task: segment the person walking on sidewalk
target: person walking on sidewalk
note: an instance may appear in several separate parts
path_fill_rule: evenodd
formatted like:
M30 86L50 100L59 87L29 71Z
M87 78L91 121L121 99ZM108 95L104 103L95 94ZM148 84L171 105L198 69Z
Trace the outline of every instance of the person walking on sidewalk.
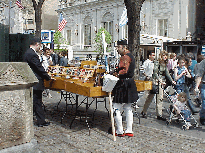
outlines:
M157 119L160 120L166 121L166 119L162 116L162 112L163 96L163 86L167 85L166 84L166 81L165 76L169 79L172 84L176 84L175 81L173 81L172 77L171 77L167 68L167 63L168 59L167 58L168 53L165 51L161 51L159 56L159 60L154 62L153 79L153 83L158 84L159 84L159 94L155 95L157 96L156 105L156 111ZM142 115L145 115L149 106L150 106L152 99L147 99L144 105L144 107L142 113ZM154 97L153 94L152 97Z
M194 91L197 92L199 91L199 86L201 83L201 94L202 102L202 106L199 116L200 114L200 123L203 125L205 125L205 58L204 60L200 62L199 69L201 69L197 72L196 77L196 85Z
M122 40L117 42L117 50L120 55L121 55L119 64L118 69L115 73L114 75L118 76L119 80L114 88L112 92L114 96L113 101L114 118L117 126L116 135L117 136L121 137L126 136L133 137L134 135L132 130L133 118L133 113L131 107L132 103L136 102L138 98L138 94L136 86L134 79L135 59L134 57L128 49L126 40ZM124 132L122 124L122 120L121 111L123 108L126 116L127 129Z
M149 51L148 54L148 59L144 62L143 66L144 70L143 74L145 75L145 81L152 81L153 70L154 68L155 52L153 51ZM150 93L149 89L148 91L147 89L145 92L144 90L144 95L137 101L141 101L143 99L147 100L145 102L145 104L151 103L151 101L152 101L155 94ZM149 106L150 105L144 105L143 110L141 113L143 118L147 118L147 117L146 113Z
M36 116L37 120L37 125L40 127L44 126L48 126L50 123L45 121L45 116L44 111L42 107L42 93L44 89L44 79L48 80L52 79L51 78L47 73L42 65L39 58L38 53L40 51L41 45L41 40L37 38L34 38L31 40L30 47L26 52L24 55L24 61L27 62L30 67L37 78L39 82L33 86L33 110Z

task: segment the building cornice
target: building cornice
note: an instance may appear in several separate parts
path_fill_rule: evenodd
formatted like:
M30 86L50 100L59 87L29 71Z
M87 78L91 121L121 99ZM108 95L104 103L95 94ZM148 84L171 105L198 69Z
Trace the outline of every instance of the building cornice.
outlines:
M62 8L61 8L55 11L59 12L57 13L64 12L66 14L72 14L76 13L74 14L89 12L102 9L110 9L114 7L124 6L124 1L122 0L118 1L120 0L102 0L98 1L94 1L90 2L82 3L75 5ZM107 5L109 4L110 6Z

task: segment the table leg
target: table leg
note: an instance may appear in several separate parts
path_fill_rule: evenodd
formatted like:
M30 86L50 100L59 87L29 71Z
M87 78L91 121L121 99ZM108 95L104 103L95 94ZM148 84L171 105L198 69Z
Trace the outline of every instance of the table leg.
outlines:
M80 95L76 94L76 109L75 116L70 125L70 130L71 128L73 123L77 115L78 103L79 98L78 100L79 96Z
M88 112L87 112L89 107L88 106L88 97L87 97L86 110L86 123L88 127L89 131L89 137L90 135L90 127L87 120Z

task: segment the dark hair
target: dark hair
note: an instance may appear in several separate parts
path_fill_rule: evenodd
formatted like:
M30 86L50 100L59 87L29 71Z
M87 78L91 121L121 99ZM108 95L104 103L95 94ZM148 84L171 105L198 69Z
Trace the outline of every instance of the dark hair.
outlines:
M198 55L197 58L197 63L200 63L204 58L204 56L202 55Z
M36 43L41 43L41 40L39 38L35 37L31 39L30 44L31 45L36 45Z
M155 51L151 50L147 52L147 58L149 58L149 56L153 53L155 53Z
M117 43L117 45L128 45L127 40L118 40Z
M192 60L188 55L186 58L185 56L185 65L188 69L189 64Z
M171 53L170 55L170 59L173 59L175 57L176 53Z
M178 61L177 63L179 64L179 61L182 60L185 62L186 62L185 57L183 56L179 56L177 57Z
M193 60L194 58L194 56L192 52L189 52L188 54L187 52L187 56Z
M61 52L61 55L65 57L66 55L67 57L67 50L66 52L65 50Z

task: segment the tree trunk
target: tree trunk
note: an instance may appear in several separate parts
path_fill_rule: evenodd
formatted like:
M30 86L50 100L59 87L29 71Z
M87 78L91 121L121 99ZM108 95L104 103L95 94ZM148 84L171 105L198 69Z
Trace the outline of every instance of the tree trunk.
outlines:
M142 5L145 0L124 0L127 9L128 25L128 41L129 49L133 54L134 55L136 60L135 63L136 65L134 78L137 79L139 79L139 67L140 57L139 53L140 41L140 32L141 28L140 23L140 12Z
M41 18L42 10L42 6L45 0L39 0L38 4L37 6L36 0L32 0L34 9L35 11L35 15L36 29L35 37L39 37L37 38L41 39L41 28L42 22Z
M39 38L41 38L41 24L42 26L41 13L42 12L41 7L40 9L38 5L36 12L35 10L35 16L36 28L36 32L35 36Z

